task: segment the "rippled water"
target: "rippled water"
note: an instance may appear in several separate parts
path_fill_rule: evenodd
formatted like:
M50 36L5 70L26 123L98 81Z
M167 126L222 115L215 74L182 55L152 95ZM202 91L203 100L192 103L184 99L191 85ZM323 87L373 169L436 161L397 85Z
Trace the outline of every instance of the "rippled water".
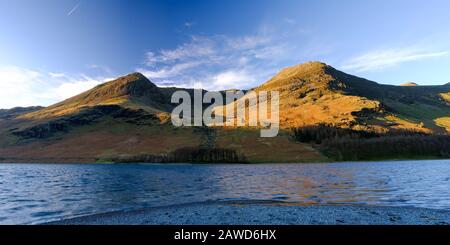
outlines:
M211 165L152 165L132 164L112 165L90 164L0 164L0 224L24 224L37 223L88 214L111 211L212 200L272 200L310 204L359 204L424 207L429 208L450 209L450 160L438 160L434 161L411 161L389 162L313 164Z

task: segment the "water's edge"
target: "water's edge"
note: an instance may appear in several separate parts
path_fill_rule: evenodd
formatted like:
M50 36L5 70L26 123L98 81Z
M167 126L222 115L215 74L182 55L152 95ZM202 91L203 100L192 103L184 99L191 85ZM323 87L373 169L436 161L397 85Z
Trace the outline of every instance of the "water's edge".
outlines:
M310 206L289 204L282 202L267 202L263 200L255 200L246 202L214 201L179 204L128 211L118 211L75 217L45 223L41 225L118 225L122 224L129 225L191 225L206 224L239 225L280 225L291 224L302 225L306 224L327 225L345 224L350 225L390 225L395 224L412 225L450 225L450 211L410 207L397 207L362 205L320 205Z

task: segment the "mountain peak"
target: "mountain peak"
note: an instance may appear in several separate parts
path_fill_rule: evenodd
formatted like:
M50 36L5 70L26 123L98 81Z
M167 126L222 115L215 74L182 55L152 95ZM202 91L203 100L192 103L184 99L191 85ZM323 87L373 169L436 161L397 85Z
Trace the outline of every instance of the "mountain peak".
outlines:
M121 78L126 79L130 81L135 80L146 80L150 82L147 77L145 77L142 73L138 72L133 72L118 78L119 79Z
M318 86L328 86L328 83L334 80L333 76L337 71L332 67L324 63L315 61L311 61L305 63L296 65L289 67L283 69L272 78L268 81L259 87L258 89L264 88L265 89L274 90L279 89L283 87L290 86L303 86L307 84L311 85L314 84Z
M406 83L399 85L402 86L418 86L418 84L414 82L406 82Z
M274 78L285 78L293 76L300 74L323 72L326 68L326 67L330 67L326 64L321 62L314 61L310 61L312 62L308 62L301 64L296 65L282 69Z
M90 98L95 100L99 99L109 99L123 97L141 97L154 94L159 92L158 87L142 74L137 72L134 72L111 81L101 84L90 90L80 95L85 99L89 99Z
M110 86L110 88L116 86L128 88L131 86L138 86L144 88L146 87L149 88L151 87L154 88L158 87L154 84L146 77L142 74L138 72L134 72L120 77L114 80L113 80L99 86Z

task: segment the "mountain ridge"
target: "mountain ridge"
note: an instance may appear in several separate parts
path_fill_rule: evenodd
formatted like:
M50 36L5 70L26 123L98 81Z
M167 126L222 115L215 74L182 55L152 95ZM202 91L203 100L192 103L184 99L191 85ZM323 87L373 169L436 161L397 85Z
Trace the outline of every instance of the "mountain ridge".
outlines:
M167 155L174 156L180 154L195 154L185 149L194 149L208 147L207 151L193 151L197 154L221 154L230 150L227 154L253 162L265 162L269 161L282 162L324 161L328 158L316 149L307 144L292 142L291 129L313 125L325 125L359 131L387 132L393 129L411 130L428 134L448 134L450 127L450 89L449 85L431 86L398 86L381 84L342 72L324 63L310 62L283 69L272 78L251 90L256 91L280 91L280 122L281 128L279 136L272 138L259 138L259 131L251 128L209 128L199 127L175 128L170 123L170 112L175 105L170 103L171 94L178 89L193 94L194 89L158 87L142 74L132 73L97 86L85 92L45 108L32 108L17 112L0 111L0 160L31 161L46 162L50 161L75 162L108 161L116 159L162 159ZM264 154L270 151L272 156Z
M444 132L450 128L447 117L450 112L448 107L450 95L447 85L437 86L398 86L381 84L342 72L322 62L309 62L285 68L268 81L252 89L254 91L280 91L280 125L284 128L289 128L322 123L344 127L360 126L361 130L377 128L381 130L386 127L395 126L417 130ZM142 74L135 72L97 86L85 92L45 108L34 110L18 116L26 120L49 120L78 113L92 107L99 106L114 105L133 110L142 110L147 113L161 117L161 121L167 121L171 110L175 106L170 103L171 94L177 90L186 90L192 95L194 89L176 88L159 88ZM417 102L431 110L435 113L421 121L413 115L414 107Z
M334 125L350 127L354 124L362 124L373 123L384 126L391 124L398 124L421 131L420 120L409 112L414 110L414 103L418 103L432 109L437 115L428 115L425 122L432 130L443 131L442 127L432 122L434 116L444 117L450 115L448 104L449 89L445 85L433 86L424 86L406 87L381 84L359 77L347 74L321 62L310 62L283 69L269 81L254 89L255 91L276 90L280 92L280 98L285 99L280 104L281 117L285 127L309 125L320 123L330 123ZM358 121L357 115L365 122ZM450 128L450 124L446 124L445 128ZM307 111L314 111L313 115ZM404 118L405 112L409 116ZM438 112L443 109L443 113Z

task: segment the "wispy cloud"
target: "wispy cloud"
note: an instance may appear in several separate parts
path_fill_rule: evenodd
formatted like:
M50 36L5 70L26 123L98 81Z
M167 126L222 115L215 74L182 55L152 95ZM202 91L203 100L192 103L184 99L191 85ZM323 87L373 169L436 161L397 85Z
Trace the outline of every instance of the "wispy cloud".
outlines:
M298 62L296 53L291 51L297 47L288 44L292 36L272 32L266 28L262 28L261 30L251 35L237 36L216 35L210 36L194 35L187 41L173 48L147 52L146 57L145 67L140 67L136 70L141 72L160 86L171 86L200 87L210 90L218 90L234 88L249 88L266 80L288 62L294 60Z
M186 59L189 58L212 56L216 50L214 48L214 44L215 46L214 40L206 37L196 36L191 36L192 40L189 42L183 44L174 49L169 49L161 50L160 53L159 60L162 62L168 62Z
M185 22L184 25L186 28L190 28L194 26L195 25L197 24L194 22Z
M82 2L78 2L67 14L67 16L71 16L79 7L81 3Z
M137 70L145 75L145 76L153 78L164 78L173 77L179 75L184 71L198 66L202 64L204 62L198 61L188 61L190 62L178 63L177 63L171 66L167 66L158 70L139 69Z
M443 57L448 55L448 51L427 51L414 47L408 47L404 48L390 49L382 50L370 51L352 58L343 64L340 68L347 70L351 70L359 72L380 70L398 65L407 62L423 60L433 58Z
M65 77L65 74L63 73L57 73L49 72L48 74L53 78L58 78Z
M113 73L112 69L108 66L104 65L90 64L92 65L88 65L88 68L95 70L97 70L107 74L111 74Z
M296 23L295 19L287 17L283 19L284 22L288 24L291 24L292 25Z

